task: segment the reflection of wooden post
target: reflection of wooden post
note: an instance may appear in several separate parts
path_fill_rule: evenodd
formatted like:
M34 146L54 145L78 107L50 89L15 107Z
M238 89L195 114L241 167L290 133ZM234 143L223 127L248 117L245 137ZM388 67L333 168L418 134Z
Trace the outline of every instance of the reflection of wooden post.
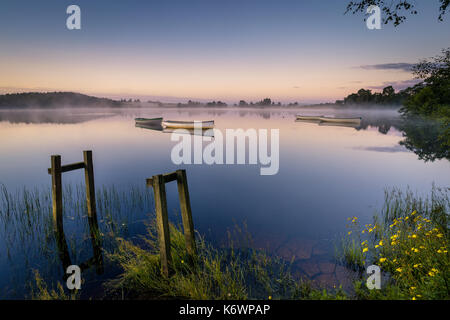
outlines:
M53 222L55 231L63 232L63 226L62 203L62 178L61 159L61 155L52 155L51 158L51 164L52 186L52 191L53 213Z
M186 247L189 254L195 255L196 251L195 241L195 237L193 221L189 195L186 172L185 170L177 170L177 181L181 212L185 238Z
M64 275L67 268L71 263L67 244L64 233L63 222L62 194L62 176L61 155L52 155L51 158L51 167L50 172L52 176L52 192L53 214L53 226L56 239L56 242L59 256L62 262Z
M83 151L85 161L61 166L61 156L57 155L51 157L51 167L47 172L52 175L52 189L53 211L53 220L59 254L65 270L71 263L67 244L64 233L63 224L62 195L62 173L85 168L86 195L88 214L88 219L94 257L87 262L81 265L87 267L91 265L91 262L96 264L98 274L103 273L103 260L101 248L101 240L97 218L95 193L94 176L92 156L92 151Z
M103 274L103 260L101 252L101 239L99 231L97 218L96 207L95 187L94 180L94 173L92 155L92 151L83 151L84 161L85 177L86 191L86 195L88 214L88 218L91 240L92 244L95 263L97 270L97 274Z
M161 271L163 275L168 276L171 262L170 241L170 234L168 218L167 205L165 187L165 183L163 175L157 175L153 177L153 185L155 202L156 214L158 237L160 251L161 267Z

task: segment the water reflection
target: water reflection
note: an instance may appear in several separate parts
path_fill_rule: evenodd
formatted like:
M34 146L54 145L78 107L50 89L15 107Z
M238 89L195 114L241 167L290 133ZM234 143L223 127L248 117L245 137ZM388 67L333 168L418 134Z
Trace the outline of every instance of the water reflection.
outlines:
M95 266L97 275L103 274L104 270L103 258L102 251L102 243L101 238L98 227L97 219L94 217L88 217L89 226L92 248L93 256L87 260L79 264L79 266L82 272L88 269L93 266ZM72 261L70 257L69 249L64 231L61 225L55 223L54 227L55 229L55 236L57 247L59 257L62 264L62 269L64 276L65 281L67 277L66 271L69 266L72 265Z
M185 134L209 137L213 138L214 136L214 129L185 129L165 128L160 125L156 124L148 125L137 124L136 122L135 127L145 129L157 131L160 131L164 133L170 133Z
M296 122L305 123L315 123L321 126L326 126L345 127L352 128L358 131L363 130L377 129L380 134L387 135L393 130L401 133L404 138L397 146L381 147L366 147L361 149L373 151L386 152L403 152L407 150L414 152L418 156L420 160L429 161L444 159L450 160L450 150L445 132L449 130L448 124L433 120L420 118L402 117L398 114L394 115L390 114L378 113L369 113L365 112L361 123L358 125L343 123L330 123L317 120L296 120ZM345 115L349 113L336 113L340 115Z

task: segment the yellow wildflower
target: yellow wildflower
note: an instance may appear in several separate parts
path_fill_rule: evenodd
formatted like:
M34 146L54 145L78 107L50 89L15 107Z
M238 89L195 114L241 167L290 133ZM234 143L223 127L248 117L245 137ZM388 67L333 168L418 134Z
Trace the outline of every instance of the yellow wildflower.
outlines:
M380 258L379 261L381 263L385 262L386 260L386 258Z
M402 272L402 268L397 268L396 271L400 273Z
M367 252L368 250L367 246L366 248L363 249L363 253Z

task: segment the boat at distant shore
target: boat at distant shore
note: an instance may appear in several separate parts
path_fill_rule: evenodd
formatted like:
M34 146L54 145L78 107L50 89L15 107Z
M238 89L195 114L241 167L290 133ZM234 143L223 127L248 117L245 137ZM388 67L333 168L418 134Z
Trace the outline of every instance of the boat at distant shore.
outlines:
M204 129L209 129L214 128L214 122L213 120L207 121L180 121L164 120L161 125L165 128L187 129L197 129L195 128Z
M135 118L135 120L136 124L141 125L161 125L161 123L163 120L163 118L161 117L159 118Z

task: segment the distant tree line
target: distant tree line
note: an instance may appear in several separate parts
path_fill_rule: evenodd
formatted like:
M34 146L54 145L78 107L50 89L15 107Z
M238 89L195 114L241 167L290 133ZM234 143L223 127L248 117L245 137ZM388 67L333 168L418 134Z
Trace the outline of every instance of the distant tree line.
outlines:
M405 90L396 93L394 88L391 86L383 88L382 92L378 92L372 93L372 90L365 89L361 89L356 93L351 94L346 97L342 100L337 100L335 104L342 105L402 105L410 93L409 88Z
M254 102L247 103L245 100L240 100L238 106L242 107L251 106L280 106L282 105L281 102L276 103L274 102L269 98L265 98L260 101L254 103Z
M0 107L23 108L36 107L40 108L69 107L84 107L82 106L90 107L94 106L103 107L118 107L122 106L122 102L105 98L99 98L78 93L70 92L48 92L46 93L34 92L28 93L20 93L0 95Z

